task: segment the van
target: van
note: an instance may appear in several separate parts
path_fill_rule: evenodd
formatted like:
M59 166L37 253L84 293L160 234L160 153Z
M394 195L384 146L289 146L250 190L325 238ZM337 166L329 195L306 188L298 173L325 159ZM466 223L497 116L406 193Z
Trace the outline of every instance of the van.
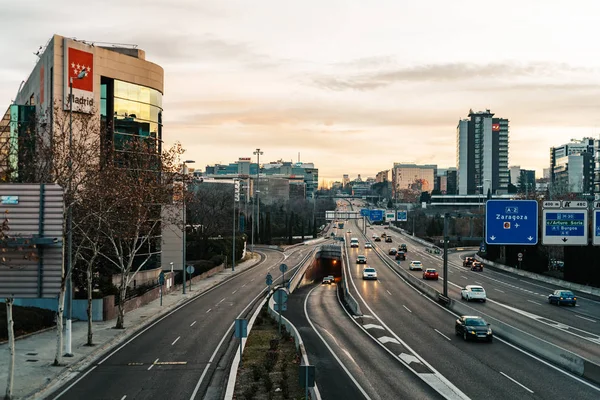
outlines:
M359 246L359 242L358 238L351 238L350 245L351 248L355 248L354 247L358 248Z

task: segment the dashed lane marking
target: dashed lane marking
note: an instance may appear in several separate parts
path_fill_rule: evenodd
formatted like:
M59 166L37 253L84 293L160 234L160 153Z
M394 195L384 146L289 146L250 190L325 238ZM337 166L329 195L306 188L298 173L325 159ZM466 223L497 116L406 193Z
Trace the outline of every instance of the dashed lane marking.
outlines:
M375 329L386 330L382 326L374 324L366 324L362 326L366 329Z
M451 341L451 339L447 336L438 330L436 329L434 329L435 331L449 341Z
M379 337L378 339L382 344L391 343L399 344L399 342L397 339L387 336L381 336L383 337Z
M403 306L409 313L413 313L412 312L409 308L404 305Z
M172 343L173 346L180 338L180 336L176 338Z

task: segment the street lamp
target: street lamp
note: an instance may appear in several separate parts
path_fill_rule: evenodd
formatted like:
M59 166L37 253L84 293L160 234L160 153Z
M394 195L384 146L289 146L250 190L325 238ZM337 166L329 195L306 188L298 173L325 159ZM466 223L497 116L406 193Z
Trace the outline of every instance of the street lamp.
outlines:
M258 194L259 192L258 187L259 183L260 163L260 156L264 153L258 148L252 153L257 156L257 165L256 184L254 188L255 192L255 197L253 203L253 209L255 203L257 203L256 222L257 237L258 239L259 227L259 211ZM254 251L254 221L252 227L252 251Z
M183 186L182 191L183 195L182 197L183 213L182 217L183 223L183 240L182 259L183 281L183 294L186 294L186 207L185 203L186 195L186 184L185 182L187 173L186 170L186 164L196 163L194 160L183 160L182 171Z
M68 183L68 192L70 196L67 215L68 242L67 257L67 276L68 274L66 294L68 294L67 311L67 317L65 329L66 336L65 345L65 357L73 357L72 348L72 319L73 297L72 271L73 267L72 262L72 205L73 201L72 186L73 167L72 162L73 157L72 150L73 135L72 128L73 96L73 77L70 77L69 82L69 153L68 168L69 172ZM83 68L75 79L84 79L88 74L87 68Z

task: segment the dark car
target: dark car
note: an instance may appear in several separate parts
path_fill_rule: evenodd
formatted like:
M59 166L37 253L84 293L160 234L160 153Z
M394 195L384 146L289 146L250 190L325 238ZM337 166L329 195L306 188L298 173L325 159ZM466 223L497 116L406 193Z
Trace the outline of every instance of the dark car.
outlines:
M481 340L486 340L491 343L493 339L493 332L489 325L482 317L476 316L460 316L455 323L455 334L458 336L462 336L465 341L470 339Z
M474 257L466 257L463 262L463 267L468 267L470 268L472 263L476 260L475 259Z
M381 242L381 238L379 237L377 237L373 240L376 242Z
M400 243L399 250L405 252L406 254L407 250L407 245L404 243L402 243L401 245Z
M567 290L556 290L548 296L548 302L551 304L555 304L560 306L562 304L569 304L573 306L576 306L577 297L571 291Z
M396 248L390 248L388 254L391 255L396 255L397 253L397 252Z
M391 243L392 242L392 238L391 236L387 236L385 240L385 242Z
M397 252L395 258L397 260L406 260L406 256L405 252L400 250L400 251Z
M477 261L473 261L471 264L471 271L478 271L482 272L483 270L483 265L482 263Z

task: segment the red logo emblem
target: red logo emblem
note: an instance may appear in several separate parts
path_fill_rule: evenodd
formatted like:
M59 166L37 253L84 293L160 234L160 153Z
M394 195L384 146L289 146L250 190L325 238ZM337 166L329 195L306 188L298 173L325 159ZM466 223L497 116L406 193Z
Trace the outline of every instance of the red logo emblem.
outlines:
M504 229L510 229L511 225L511 223L509 222L504 222L503 225Z
M69 73L68 74L69 84L72 77L73 85L73 89L79 89L84 91L93 92L93 53L87 52L72 48L68 48L68 61L69 65L68 69ZM82 79L78 79L78 75L85 69L86 76Z

